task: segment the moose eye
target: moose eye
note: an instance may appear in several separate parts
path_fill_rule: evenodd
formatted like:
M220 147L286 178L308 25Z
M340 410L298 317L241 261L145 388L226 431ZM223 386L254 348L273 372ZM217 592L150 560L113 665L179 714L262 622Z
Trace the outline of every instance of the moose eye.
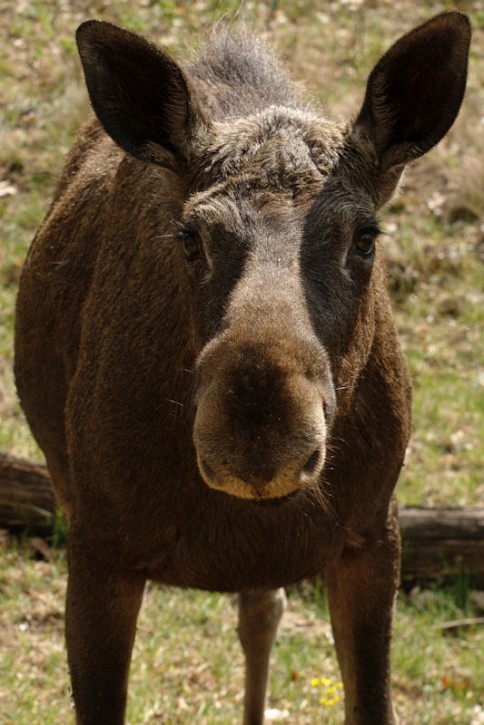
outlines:
M379 232L378 228L374 227L367 227L367 228L356 230L353 240L353 251L359 256L363 258L368 259L373 256L375 246L375 242Z
M202 254L201 249L201 243L199 237L195 234L187 233L183 235L182 243L185 257L188 262L193 262L201 258Z

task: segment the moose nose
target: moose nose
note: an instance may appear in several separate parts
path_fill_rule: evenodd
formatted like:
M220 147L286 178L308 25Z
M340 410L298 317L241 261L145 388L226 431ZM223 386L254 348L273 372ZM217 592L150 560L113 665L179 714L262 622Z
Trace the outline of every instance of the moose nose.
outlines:
M299 489L317 487L325 460L327 432L331 425L331 413L334 407L334 390L329 367L324 351L314 344L298 338L291 347L282 343L241 345L232 333L225 333L207 345L198 362L198 380L193 436L200 475L209 487L242 498L282 498Z
M223 460L204 451L199 447L199 468L203 478L209 486L244 498L272 498L283 497L299 489L316 484L323 468L325 456L324 431L319 431L318 437L314 439L309 455L307 436L304 445L296 446L300 449L297 454L293 450L289 456L286 451L275 452L268 449L252 453L246 456L234 455L233 458L229 455L224 456Z
M266 495L275 482L284 481L290 492L290 488L297 489L316 481L320 474L324 461L324 445L320 444L306 459L306 455L300 458L305 459L304 465L298 468L297 462L292 461L290 466L282 464L279 468L269 460L263 460L257 463L252 460L250 465L239 472L238 478L250 486L261 495Z
M237 477L249 484L258 488L263 488L273 480L276 475L277 470L276 466L272 461L259 456L254 456L236 472Z
M308 457L307 450L298 455L293 453L287 461L284 456L280 456L278 460L273 460L274 456L268 451L263 454L251 457L247 463L237 471L238 477L251 485L256 484L260 487L266 486L277 478L283 478L288 481L292 479L296 485L310 482L313 478L319 475L324 459L324 445L320 440L315 448Z

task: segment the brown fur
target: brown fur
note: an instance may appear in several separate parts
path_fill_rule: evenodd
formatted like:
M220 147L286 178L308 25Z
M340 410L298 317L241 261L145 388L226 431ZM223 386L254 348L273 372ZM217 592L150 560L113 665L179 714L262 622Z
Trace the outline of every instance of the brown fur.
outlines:
M343 127L310 112L270 51L247 35L221 31L185 71L143 38L105 23L89 22L79 28L78 42L92 104L99 118L83 128L67 161L56 198L33 243L20 280L16 336L16 375L20 398L35 437L45 453L57 495L69 521L69 580L67 600L67 644L78 723L107 725L123 722L130 656L145 579L173 585L240 592L240 631L247 662L245 723L262 723L269 653L282 610L280 587L320 573L326 576L337 649L346 688L346 723L394 723L388 675L391 613L398 580L400 539L392 496L410 431L410 383L393 325L381 251L372 252L377 210L394 190L405 163L426 152L448 130L458 112L465 84L469 29L465 16L448 12L403 37L379 62L369 79L363 107L356 121Z

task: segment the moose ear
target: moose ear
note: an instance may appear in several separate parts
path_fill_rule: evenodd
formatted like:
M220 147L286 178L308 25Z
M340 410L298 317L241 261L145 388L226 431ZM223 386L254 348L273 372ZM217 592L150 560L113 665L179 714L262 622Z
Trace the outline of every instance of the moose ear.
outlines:
M353 129L353 133L368 140L373 145L378 165L381 172L400 166L400 172L404 164L421 156L442 139L452 125L458 113L465 90L468 56L471 32L469 21L465 15L457 12L447 12L437 16L400 38L381 58L369 76L364 102Z
M76 37L78 48L93 109L106 131L119 146L141 160L175 169L188 160L191 141L205 123L191 96L185 76L179 66L167 55L139 35L106 22L91 20L82 24L78 29Z

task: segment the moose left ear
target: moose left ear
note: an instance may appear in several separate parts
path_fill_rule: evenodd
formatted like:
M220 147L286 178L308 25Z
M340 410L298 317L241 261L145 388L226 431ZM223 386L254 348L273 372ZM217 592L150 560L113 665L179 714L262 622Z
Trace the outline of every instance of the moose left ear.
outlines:
M369 76L364 103L354 125L353 134L370 142L373 147L380 172L384 173L393 168L395 180L400 176L395 167L400 167L424 154L443 138L452 125L458 113L465 90L471 30L468 18L459 12L447 12L433 18L402 37L383 55Z

